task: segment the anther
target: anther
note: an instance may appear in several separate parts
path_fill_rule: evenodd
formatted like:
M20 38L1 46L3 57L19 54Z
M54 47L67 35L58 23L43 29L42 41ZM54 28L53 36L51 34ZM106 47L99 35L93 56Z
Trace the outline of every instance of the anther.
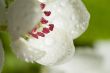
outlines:
M46 16L50 16L51 14L51 12L49 11L44 11L44 13Z

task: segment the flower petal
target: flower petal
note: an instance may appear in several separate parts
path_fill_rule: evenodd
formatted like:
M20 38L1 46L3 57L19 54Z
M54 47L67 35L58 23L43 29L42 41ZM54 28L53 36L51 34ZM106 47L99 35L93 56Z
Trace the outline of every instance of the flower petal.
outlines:
M94 46L97 53L103 60L104 64L103 62L103 68L108 71L109 71L108 73L110 72L110 38L108 41L108 39L106 40L99 40L95 42Z
M37 0L40 2L44 2L42 3L47 2L51 2L55 0Z
M33 37L28 39L27 41L22 38L21 38L18 40L13 42L12 45L14 53L19 57L27 60L32 62L34 61L43 65L54 65L59 64L71 59L72 56L73 58L74 53L74 49L75 51L72 40L69 39L65 32L61 31L57 29L54 29L54 31L49 33L44 37L40 37L37 39Z
M15 0L13 4L9 7L8 12L8 21L9 25L8 25L10 33L11 33L14 39L18 38L19 36L23 35L28 32L31 31L34 26L40 22L41 17L42 13L41 15L40 3L36 0Z
M51 13L51 16L48 17L44 15L44 18L48 19L47 20L55 25L55 27L61 29L65 31L69 34L71 38L75 39L76 38L80 35L87 29L90 16L87 10L84 5L81 1L82 0L62 0L64 1L60 0L56 0L50 3L46 3L46 8L45 6L44 11L49 10L47 11L51 11L52 15Z
M55 30L49 33L44 37L39 37L39 39L37 39L33 38L29 39L28 43L32 46L36 48L37 49L45 51L46 54L40 58L41 59L35 60L35 61L43 65L54 65L59 64L65 62L66 62L66 61L71 59L72 56L73 58L74 52L75 50L73 45L73 41L70 39L69 38L65 32L57 29L53 29Z
M25 61L30 62L28 61L33 62L38 59L45 55L45 52L35 48L29 45L25 39L21 38L19 38L19 39L11 43L13 44L11 44L13 52L18 56L16 57L18 57L25 60Z
M4 59L4 53L1 41L0 42L0 73L1 73L3 65Z

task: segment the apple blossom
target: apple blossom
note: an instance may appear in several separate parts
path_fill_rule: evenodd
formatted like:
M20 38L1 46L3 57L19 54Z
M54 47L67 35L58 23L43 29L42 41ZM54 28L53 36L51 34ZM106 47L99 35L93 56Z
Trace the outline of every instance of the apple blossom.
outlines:
M56 1L48 0L16 0L9 6L6 16L7 14L8 25L7 23L8 28L8 32L11 34L12 38L12 43L10 44L14 53L20 58L26 60L24 61L32 62L36 62L47 66L51 65L55 65L63 63L69 60L73 57L75 49L74 45L73 44L73 39L77 38L80 35L85 31L88 25L89 20L90 16L87 10L81 0L54 0ZM5 19L5 15L3 15L4 18L2 19ZM2 16L1 14L0 18ZM1 12L4 13L6 12Z
M66 61L71 59L71 57L73 57L75 49L73 43L73 39L77 37L87 29L89 18L89 14L87 10L83 4L80 0L54 0L56 1L45 0L47 1L43 3L39 3L45 1L43 0L38 0L41 2L37 2L37 0L17 0L9 7L8 12L8 28L13 40L11 45L14 53L19 57L22 59L24 59L29 62L35 62L39 63L43 65L53 65L60 64ZM41 18L39 22L39 20L40 16ZM40 7L42 8L39 8Z

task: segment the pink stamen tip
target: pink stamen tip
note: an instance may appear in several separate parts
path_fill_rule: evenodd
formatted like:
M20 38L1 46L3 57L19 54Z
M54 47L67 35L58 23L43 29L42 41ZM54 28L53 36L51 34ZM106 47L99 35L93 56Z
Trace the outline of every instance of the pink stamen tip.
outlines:
M51 12L49 11L44 11L44 13L46 16L50 16L51 14Z
M42 10L44 9L46 5L43 3L41 3L40 6Z
M48 22L48 20L47 20L42 17L41 20L42 25L43 24L47 24Z
M54 25L55 24L49 24L49 30L53 31Z
M43 31L42 32L46 34L50 32L48 28L43 28Z
M37 30L37 28L33 28L35 29L32 29L32 33L36 32Z
M38 35L42 37L45 37L45 34L41 32L37 32L37 36Z

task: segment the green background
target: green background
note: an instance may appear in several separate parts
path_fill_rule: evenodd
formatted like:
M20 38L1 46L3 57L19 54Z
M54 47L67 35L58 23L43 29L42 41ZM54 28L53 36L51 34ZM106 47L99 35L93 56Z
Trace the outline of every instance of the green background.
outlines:
M105 40L106 38L106 40L110 39L110 0L83 0L83 1L85 4L87 8L90 13L91 17L90 22L90 24L86 32L78 38L75 40L75 44L78 45L93 45L91 44L98 40Z
M74 40L75 44L75 46L91 46L95 41L100 40L106 40L104 39L109 40L110 38L110 0L83 0L83 1L85 4L87 8L90 13L91 17L90 22L90 24L86 32L78 38ZM5 55L5 62L4 66L3 71L2 73L39 73L41 68L41 65L28 63L25 62L16 58L16 57L12 52L10 46L8 44L10 43L9 36L8 37L7 33L4 33L0 32L0 37L4 40L2 40L4 45ZM11 1L7 0L6 4L7 2L7 4Z

